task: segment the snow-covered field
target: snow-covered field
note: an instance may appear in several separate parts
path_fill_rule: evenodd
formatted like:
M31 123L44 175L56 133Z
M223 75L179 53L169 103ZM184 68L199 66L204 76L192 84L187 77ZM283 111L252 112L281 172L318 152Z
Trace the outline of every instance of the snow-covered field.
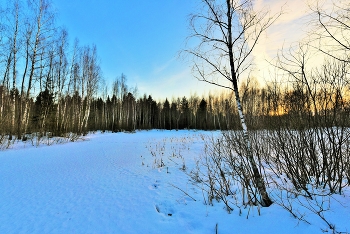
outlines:
M268 208L262 208L260 216L255 208L251 209L247 219L248 209L239 214L239 209L228 214L223 203L216 203L212 206L203 205L205 195L198 186L191 183L182 168L184 164L187 172L196 164L194 159L202 155L203 145L202 135L220 134L217 132L191 131L161 131L153 130L134 133L100 133L88 135L84 141L46 146L32 147L30 142L17 144L10 149L0 152L0 233L168 233L249 233L322 233L321 228L329 231L326 225L316 218L310 218L312 225L297 221L285 210L274 204ZM334 221L340 231L350 231L350 196L338 196L339 203L333 206L328 216Z

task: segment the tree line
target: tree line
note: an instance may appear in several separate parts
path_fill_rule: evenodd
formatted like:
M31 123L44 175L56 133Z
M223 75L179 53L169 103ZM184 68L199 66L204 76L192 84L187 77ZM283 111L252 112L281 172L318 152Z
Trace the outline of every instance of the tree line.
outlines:
M77 38L71 47L69 43L67 30L56 26L52 6L48 0L30 0L25 3L20 0L8 0L6 6L1 10L0 33L0 132L2 136L16 137L25 139L25 134L36 132L45 134L60 135L70 132L81 134L94 130L121 131L133 131L139 129L195 129L214 130L241 129L240 119L237 107L235 93L229 92L200 96L181 97L156 101L149 95L138 96L137 88L128 88L126 75L122 74L114 80L111 90L102 90L102 72L99 65L96 46L80 46ZM304 45L294 51L289 56L294 59L295 71L286 63L288 55L282 54L274 66L285 72L284 76L291 82L271 82L260 86L255 79L249 78L244 83L240 77L240 94L243 109L249 129L273 128L287 123L291 125L298 118L297 127L310 125L309 119L317 119L317 124L332 125L347 124L349 107L348 90L348 62L333 58L329 59L316 71L313 67L308 71L307 57L310 53Z
M113 82L113 92L109 94L90 96L88 89L85 94L84 88L68 93L58 95L53 86L44 89L36 95L29 98L28 120L25 132L18 127L21 113L24 109L25 103L17 89L15 89L15 129L12 128L12 100L13 96L12 90L0 85L1 125L1 135L9 135L13 131L21 138L26 133L39 132L44 133L49 132L54 135L61 135L68 132L83 134L89 131L99 130L116 132L123 131L134 131L140 129L191 129L216 130L241 129L234 94L230 92L223 92L217 95L209 94L205 96L192 95L188 97L181 97L156 101L149 95L137 96L137 92L134 88L130 89L126 83L126 76L123 74ZM346 86L335 87L327 83L322 84L323 89L318 88L313 96L309 93L306 86L296 82L292 88L276 82L260 86L254 78L241 84L241 93L243 110L246 115L246 122L250 129L274 129L285 125L296 128L304 128L316 126L349 126L350 107L349 92ZM345 77L339 77L345 83ZM334 80L328 81L334 83Z

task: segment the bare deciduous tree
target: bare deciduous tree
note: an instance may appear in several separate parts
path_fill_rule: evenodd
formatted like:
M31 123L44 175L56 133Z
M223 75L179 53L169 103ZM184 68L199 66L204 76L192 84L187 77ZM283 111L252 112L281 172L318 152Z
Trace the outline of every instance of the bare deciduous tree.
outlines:
M87 47L84 48L82 58L82 71L81 82L82 96L85 100L84 101L85 105L84 110L85 110L82 121L80 123L80 131L86 131L89 117L90 113L90 107L92 100L93 96L97 92L99 80L100 80L101 76L100 66L98 65L97 56L97 50L95 45L93 48Z
M236 0L225 0L220 1L208 0L202 0L203 8L201 12L191 16L190 26L193 33L189 38L197 40L198 46L184 51L192 55L194 64L193 69L199 79L218 86L230 89L235 93L236 103L243 131L249 165L253 172L253 182L258 190L262 198L261 203L264 207L273 204L268 195L264 181L257 167L251 148L248 136L248 131L242 109L238 87L238 81L242 74L250 68L252 64L251 57L252 52L257 44L264 31L277 19L279 15L270 16L268 11L254 11L253 6L253 1L249 0L240 1Z
M12 58L13 56L12 63L12 89L11 112L11 119L10 134L9 134L11 139L13 134L15 130L15 123L16 103L16 89L17 69L17 59L18 61L17 54L19 50L19 49L17 45L18 41L20 27L19 29L19 18L20 4L18 0L15 0L13 6L12 14L14 22L13 28L12 47Z
M33 12L32 19L28 20L27 30L26 34L27 42L26 60L30 60L26 62L25 69L23 76L21 96L24 101L24 110L22 118L21 125L23 128L24 132L26 132L28 125L29 117L30 99L31 91L33 87L35 79L36 72L40 67L39 62L46 56L41 54L44 51L47 44L45 45L51 38L54 32L54 28L53 23L54 16L51 11L51 6L49 0L41 0L37 1L28 1L29 6ZM27 84L26 91L24 94L24 81L26 74L28 64L29 66L28 80Z

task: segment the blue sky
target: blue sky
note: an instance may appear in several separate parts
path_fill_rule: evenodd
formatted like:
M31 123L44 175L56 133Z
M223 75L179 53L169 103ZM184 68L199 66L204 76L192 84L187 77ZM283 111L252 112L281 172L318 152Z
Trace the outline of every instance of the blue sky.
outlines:
M89 45L96 44L101 66L106 84L111 84L114 79L122 73L126 75L130 86L138 85L139 95L150 94L156 99L161 99L186 96L196 93L200 96L209 92L216 92L221 89L196 80L191 73L191 65L178 58L179 51L185 47L186 38L189 34L188 23L189 14L198 11L199 0L153 0L149 1L133 0L52 0L57 12L57 25L63 25L67 28L71 41L78 37L81 45ZM306 34L301 22L308 13L307 0L255 0L255 9L267 7L271 9L272 13L276 13L283 7L284 13L261 39L253 54L256 65L256 72L252 75L263 81L271 75L267 61L271 61L282 47L288 47L290 43L300 40Z
M196 80L191 74L191 64L187 64L177 56L179 51L184 48L186 38L189 34L188 27L188 15L197 8L198 0L168 0L164 1L156 0L149 1L131 0L87 0L83 1L61 0L52 0L57 12L57 25L65 25L73 45L74 38L78 38L81 45L96 45L104 78L107 84L111 84L114 79L122 73L126 75L130 86L138 85L139 95L150 94L156 98L189 96L191 92L201 94L204 90L208 91L212 87Z
M57 13L56 26L64 26L68 31L72 49L75 38L79 39L81 46L96 44L105 83L111 88L112 81L123 73L127 76L129 86L133 87L137 84L139 96L150 93L156 100L175 97L190 96L191 94L206 95L210 92L217 93L220 88L198 81L191 72L191 64L179 58L179 52L185 48L186 39L189 34L189 15L198 11L200 0L154 0L148 1L132 0L51 0L54 8ZM269 62L276 57L277 51L283 47L287 48L294 42L299 41L304 37L307 30L305 18L310 12L307 6L308 0L256 0L254 9L269 8L273 14L280 11L283 6L284 14L274 23L261 38L253 53L256 71L252 75L262 82L271 76Z

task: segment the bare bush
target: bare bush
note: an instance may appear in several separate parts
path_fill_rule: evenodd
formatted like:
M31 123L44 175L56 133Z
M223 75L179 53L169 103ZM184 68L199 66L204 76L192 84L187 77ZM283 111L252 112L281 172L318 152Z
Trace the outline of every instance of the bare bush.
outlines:
M350 185L348 178L350 156L349 151L350 143L349 139L350 129L343 127L303 128L297 129L284 127L278 129L250 131L249 138L252 143L251 147L260 172L267 182L267 187L275 202L289 212L296 218L307 223L310 215L316 215L327 225L328 229L335 231L335 220L329 221L326 215L334 201L333 195L342 193L343 188ZM206 195L205 203L212 206L214 200L224 203L228 213L236 208L240 210L246 208L261 207L259 194L254 183L252 171L246 166L247 162L245 142L241 131L226 131L219 137L206 139L204 155L198 160L196 168L190 173L192 181L200 185Z
M0 150L4 150L9 148L10 146L14 144L15 140L16 139L8 136L10 135L0 134Z
M223 133L219 138L210 138L206 139L205 152L203 156L198 160L196 168L191 171L191 177L193 182L201 184L201 187L207 195L207 204L212 205L214 200L221 201L225 204L227 212L232 212L236 207L240 210L248 207L249 209L253 206L257 206L259 210L261 198L254 179L254 173L251 168L247 166L249 163L246 153L247 149L243 136L244 134L240 131L228 131Z

